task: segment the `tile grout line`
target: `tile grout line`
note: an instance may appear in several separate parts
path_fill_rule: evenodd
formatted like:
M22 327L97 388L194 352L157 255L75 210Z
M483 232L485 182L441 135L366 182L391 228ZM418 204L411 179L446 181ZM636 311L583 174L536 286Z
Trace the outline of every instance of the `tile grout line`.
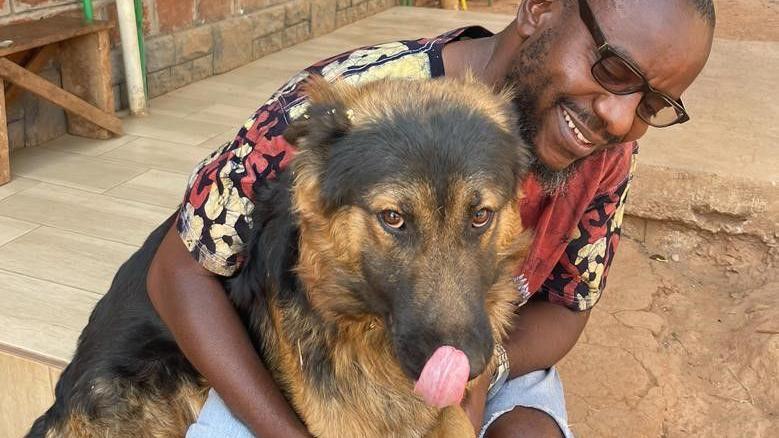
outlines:
M128 141L117 145L108 150L96 155L92 155L83 153L75 152L71 150L63 149L58 148L49 146L50 143L54 142L60 138L57 138L35 146L30 146L33 148L40 148L45 149L51 151L59 152L69 154L80 157L98 158L103 154L113 151L127 144L131 143L138 139L136 138ZM104 141L113 140L113 138L104 140ZM126 135L136 137L127 133ZM72 135L70 134L64 134L67 135Z
M112 239L98 236L92 235L79 231L75 231L54 226L47 225L43 224L42 227L50 228L56 230L65 232L75 234L79 236L109 242L116 244L122 245L133 248L136 250L140 248L143 245L138 245ZM148 232L151 233L151 231Z
M34 186L21 190L4 198L0 199L0 203L16 195L29 190L41 184L46 184L57 187L76 191L83 192L83 194L105 196L111 200L123 202L128 202L144 206L167 209L171 207L159 205L137 200L122 198L105 193L100 193L64 185L25 177L26 179L30 179L38 182ZM53 228L61 229L61 228L34 221L27 219L21 219L12 216L0 215L1 216L16 220ZM182 189L182 199L184 194ZM189 175L181 174L183 176L187 176ZM119 243L125 243L123 242L115 241ZM146 169L150 171L154 169ZM174 208L175 211L178 208Z
M99 192L100 194L104 195L109 191L136 178L141 175L145 174L147 172L152 169L147 167L143 167L143 171L115 184Z
M15 275L26 278L31 279L38 281L51 283L60 286L76 290L100 297L102 297L108 291L102 292L97 292L82 288L82 287L70 285L47 279L40 278L36 277L26 274L22 273L6 268L0 267L0 273Z
M172 208L177 211L181 204L181 202L176 206L172 207L169 205L164 205L152 203L145 201L139 201L131 199L119 197L114 194L107 193L103 195L111 198L114 200L121 201L128 201L140 203L150 206L159 208L168 209ZM183 200L184 196L184 189L181 192L180 198Z
M34 178L30 178L18 175L17 176L17 177L26 179L37 182L31 186L10 194L6 196L2 197L0 197L0 203L1 203L5 200L11 197L29 190L39 185L44 182Z
M2 244L0 244L0 249L1 249L23 237L39 229L44 226L44 225L33 222L22 221L22 222L25 222L36 225L35 227L21 234ZM21 221L18 219L12 218L11 218L10 219ZM1 216L4 217L9 217L7 216Z
M60 153L83 159L94 160L110 165L114 165L129 170L135 168L141 171L128 179L106 189L84 186L63 184L62 182L57 182L42 180L32 176L13 173L18 177L32 180L40 183L44 183L81 191L96 194L101 194L113 188L117 185L122 184L150 170L147 166L143 166L128 160L111 160L103 158L99 156L94 156L58 150L40 145L33 147L47 150L48 151ZM4 198L0 198L0 202L7 198L32 188L32 186L19 192L14 193ZM129 143L136 140L131 140Z

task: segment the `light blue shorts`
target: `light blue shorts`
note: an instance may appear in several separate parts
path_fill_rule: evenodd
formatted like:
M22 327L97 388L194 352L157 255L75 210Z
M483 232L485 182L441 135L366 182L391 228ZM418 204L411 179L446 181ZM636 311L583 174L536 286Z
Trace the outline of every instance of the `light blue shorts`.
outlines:
M552 368L545 371L538 371L507 381L489 400L485 409L484 423L479 437L482 437L488 426L500 416L518 406L533 408L546 413L555 420L566 438L574 438L568 424L562 383L556 370ZM196 423L192 424L187 433L186 438L252 438L253 434L240 420L234 417L217 393L212 388Z

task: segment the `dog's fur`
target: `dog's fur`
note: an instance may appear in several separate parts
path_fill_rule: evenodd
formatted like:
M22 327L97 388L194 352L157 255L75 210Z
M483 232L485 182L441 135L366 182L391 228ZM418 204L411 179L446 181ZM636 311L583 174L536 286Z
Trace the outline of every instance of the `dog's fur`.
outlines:
M296 411L314 435L325 437L369 437L472 436L473 429L459 406L439 410L428 406L413 392L413 383L437 346L452 345L468 354L472 378L490 370L493 346L506 332L516 296L510 273L524 255L526 244L518 208L518 182L527 170L528 150L517 138L509 94L494 95L486 86L474 82L444 79L432 81L378 81L359 87L314 80L309 90L310 102L306 115L290 126L285 136L300 149L290 168L275 180L257 187L253 231L241 272L223 282L263 359ZM188 362L148 299L144 281L152 258L173 218L153 232L141 249L121 267L108 293L98 304L80 338L74 359L60 376L54 405L34 423L29 437L85 436L181 437L203 404L207 384ZM495 211L490 223L482 228L472 227L473 213L484 207ZM382 221L382 210L402 213L405 226L397 231Z

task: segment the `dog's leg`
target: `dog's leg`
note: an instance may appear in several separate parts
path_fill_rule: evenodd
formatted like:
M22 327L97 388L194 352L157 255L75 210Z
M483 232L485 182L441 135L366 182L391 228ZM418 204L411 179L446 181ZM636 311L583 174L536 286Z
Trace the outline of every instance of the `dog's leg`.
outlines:
M426 438L475 438L475 432L469 418L463 409L459 406L450 406L442 410L439 417L439 421L435 428L428 434Z

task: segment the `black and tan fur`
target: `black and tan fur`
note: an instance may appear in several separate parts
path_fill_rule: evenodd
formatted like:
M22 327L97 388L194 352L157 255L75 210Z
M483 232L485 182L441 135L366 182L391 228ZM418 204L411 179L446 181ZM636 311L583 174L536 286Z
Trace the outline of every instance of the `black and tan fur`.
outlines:
M472 378L490 370L494 342L506 333L516 293L510 275L527 248L518 210L518 182L527 169L527 150L514 134L515 124L508 94L497 95L474 81L439 80L422 82L381 81L358 87L314 81L309 90L311 104L305 116L291 126L285 136L300 149L287 173L257 189L253 234L241 273L223 282L263 359L296 411L315 437L456 437L474 434L460 407L440 410L426 406L413 391L413 383L435 348L450 344L468 354ZM170 221L151 234L144 246L120 269L108 294L98 304L80 339L76 355L57 383L55 404L34 425L29 436L182 436L203 402L207 385L183 356L146 297L145 280L148 265ZM399 211L405 219L405 229L398 231L381 223L381 211ZM484 207L495 211L490 224L482 229L471 227L472 214Z

